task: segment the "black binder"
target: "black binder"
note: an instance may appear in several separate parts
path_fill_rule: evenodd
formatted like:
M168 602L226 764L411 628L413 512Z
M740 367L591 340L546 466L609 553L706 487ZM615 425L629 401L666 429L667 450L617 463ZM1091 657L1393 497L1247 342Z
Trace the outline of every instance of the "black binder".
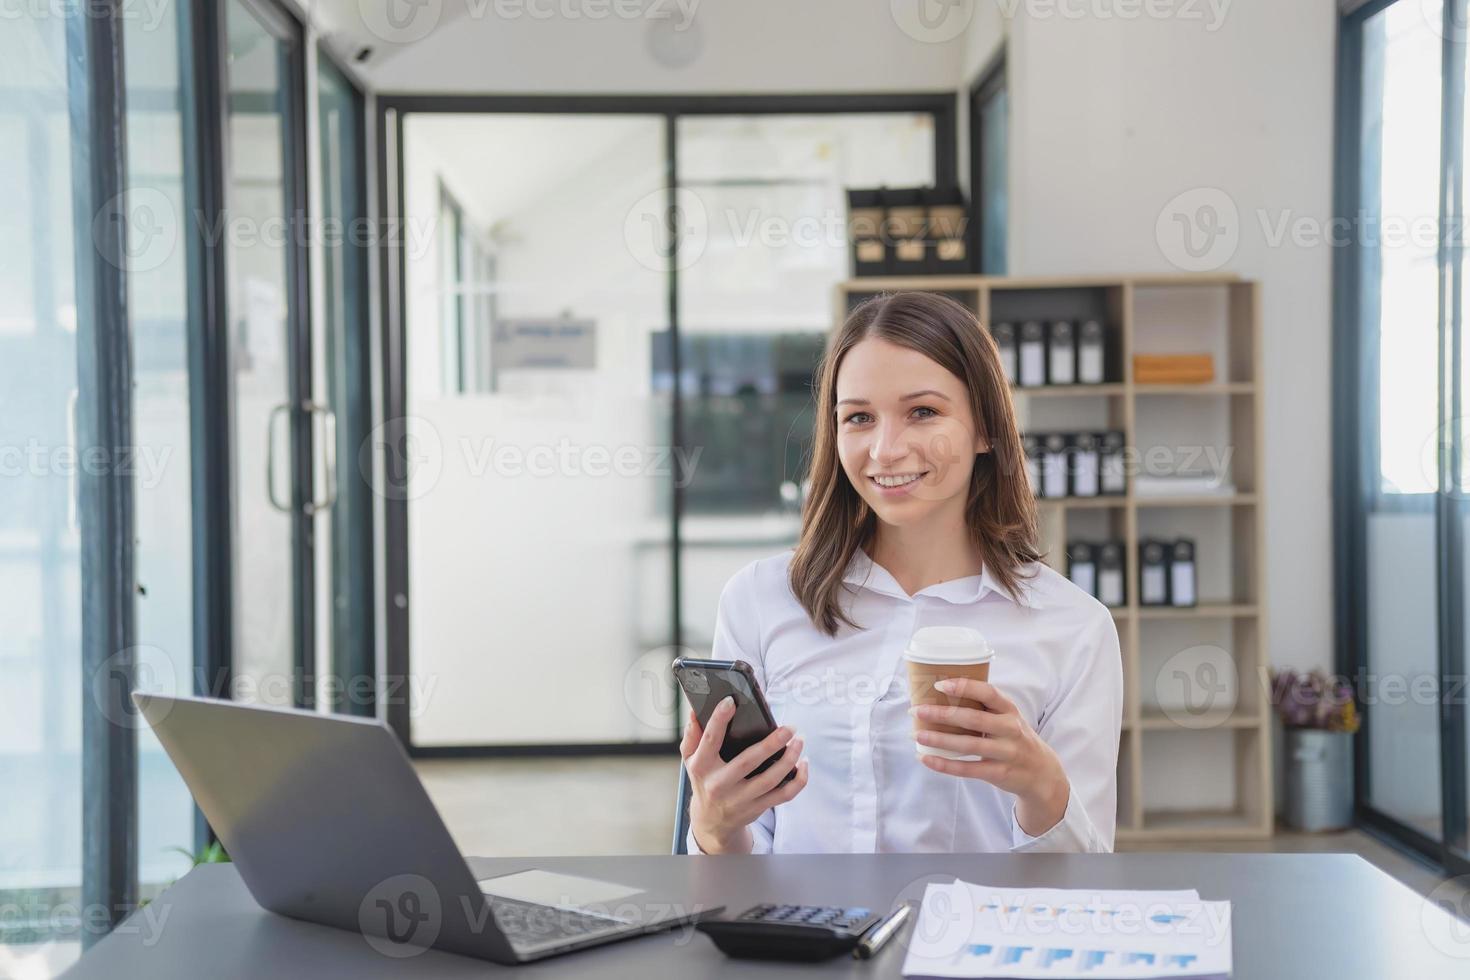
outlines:
M1074 541L1067 546L1068 566L1068 578L1082 590L1095 597L1097 593L1097 564L1092 544L1081 541Z
M1169 592L1171 605L1182 607L1192 607L1198 604L1197 585L1197 569L1194 540L1186 538L1178 538L1173 543L1170 550L1169 571Z
M992 325L991 332L999 350L1001 363L1006 381L1010 386L1018 385L1017 343L1015 326L1008 322L1001 322Z
M1041 496L1048 499L1062 498L1068 496L1070 489L1069 471L1070 457L1070 439L1066 434L1052 433L1042 437Z
M1079 325L1077 331L1077 382L1081 384L1102 384L1106 378L1106 332L1101 320L1084 320Z
M1018 385L1025 387L1041 386L1047 384L1046 365L1046 333L1041 321L1026 321L1021 325L1018 343Z
M1111 541L1103 544L1098 548L1097 555L1098 572L1097 577L1097 598L1105 605L1111 607L1121 607L1126 605L1126 576L1123 546L1121 542Z
M1076 383L1076 346L1073 325L1067 321L1055 321L1050 326L1048 337L1047 375L1049 384L1058 385L1068 385Z
M1075 435L1071 452L1072 456L1072 495L1079 497L1094 497L1100 494L1100 439L1095 433L1083 432Z
M1125 437L1123 431L1109 431L1102 434L1100 450L1100 493L1104 495L1125 495L1127 487L1125 448Z
M1143 606L1161 606L1169 604L1169 545L1161 541L1147 539L1139 542L1140 573L1139 593L1139 604Z
M1041 463L1041 447L1040 438L1033 434L1023 434L1022 443L1028 480L1033 495L1040 497L1042 488Z

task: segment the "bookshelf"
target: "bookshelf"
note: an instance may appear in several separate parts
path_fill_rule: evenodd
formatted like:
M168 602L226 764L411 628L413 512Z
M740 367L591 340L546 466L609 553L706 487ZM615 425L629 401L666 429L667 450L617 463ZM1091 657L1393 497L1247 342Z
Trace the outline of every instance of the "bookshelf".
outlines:
M1048 563L1065 574L1067 541L1077 539L1124 541L1127 605L1113 609L1123 659L1125 700L1119 759L1118 842L1252 839L1270 836L1274 823L1270 709L1266 686L1262 495L1261 303L1259 283L1223 274L1022 278L979 276L857 278L838 284L837 315L875 293L915 289L942 292L969 306L984 325L1003 320L1102 318L1109 329L1106 383L1016 388L1011 391L1022 431L1123 431L1134 458L1124 496L1038 500L1042 542ZM1189 608L1139 605L1139 540L1191 536L1197 544L1198 605ZM1234 494L1165 496L1135 492L1134 472L1155 446L1217 451L1213 462L1235 486ZM1212 353L1217 377L1204 384L1139 384L1132 377L1133 354Z

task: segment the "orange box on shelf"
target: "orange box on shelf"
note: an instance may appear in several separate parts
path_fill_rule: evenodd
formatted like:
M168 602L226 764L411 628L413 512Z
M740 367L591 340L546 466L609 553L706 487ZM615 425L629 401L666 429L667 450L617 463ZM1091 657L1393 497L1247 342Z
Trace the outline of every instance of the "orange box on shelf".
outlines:
M1215 379L1213 356L1209 354L1136 354L1133 358L1134 382L1141 384L1164 384L1209 383Z

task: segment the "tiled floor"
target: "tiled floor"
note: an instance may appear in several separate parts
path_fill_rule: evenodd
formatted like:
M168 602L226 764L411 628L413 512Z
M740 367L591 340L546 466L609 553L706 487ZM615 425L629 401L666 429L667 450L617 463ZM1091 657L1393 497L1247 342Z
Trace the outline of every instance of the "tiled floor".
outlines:
M610 757L591 759L423 760L417 763L421 777L463 852L470 855L660 854L670 852L678 766L672 757ZM1283 832L1268 840L1129 845L1126 850L1181 851L1355 853L1422 894L1428 894L1445 881L1438 873L1362 831L1322 834ZM1469 899L1456 904L1462 909L1470 908Z

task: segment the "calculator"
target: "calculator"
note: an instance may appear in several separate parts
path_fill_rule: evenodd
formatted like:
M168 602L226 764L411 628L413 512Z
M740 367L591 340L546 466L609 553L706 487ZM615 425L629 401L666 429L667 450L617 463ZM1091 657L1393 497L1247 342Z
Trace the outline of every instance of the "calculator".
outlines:
M881 917L867 908L854 907L763 904L749 908L734 918L701 920L695 927L709 937L729 957L813 961L851 952L861 938Z

